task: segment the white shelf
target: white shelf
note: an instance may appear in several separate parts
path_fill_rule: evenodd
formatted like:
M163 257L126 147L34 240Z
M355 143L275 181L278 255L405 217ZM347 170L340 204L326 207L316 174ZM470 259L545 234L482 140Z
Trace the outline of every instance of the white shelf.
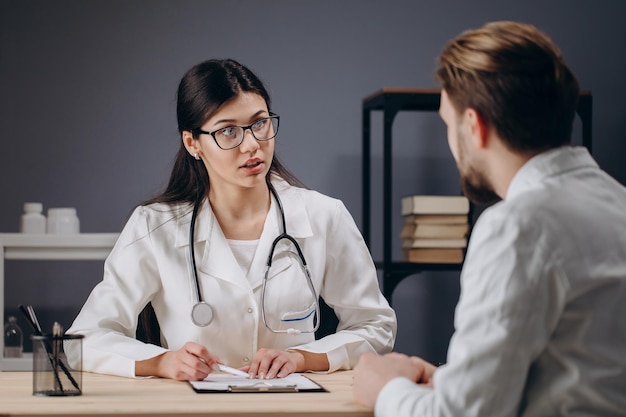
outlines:
M21 260L104 260L110 252L119 234L106 234L49 235L44 234L0 234L0 248L4 253L4 259Z
M119 235L114 233L81 234L69 235L28 234L14 233L0 233L0 283L0 324L4 325L4 260L104 260L109 254ZM21 358L3 358L4 340L0 338L0 371L25 371L32 370L32 355L26 354Z
M33 367L32 360L32 353L24 353L21 358L2 358L0 361L0 371L31 371Z

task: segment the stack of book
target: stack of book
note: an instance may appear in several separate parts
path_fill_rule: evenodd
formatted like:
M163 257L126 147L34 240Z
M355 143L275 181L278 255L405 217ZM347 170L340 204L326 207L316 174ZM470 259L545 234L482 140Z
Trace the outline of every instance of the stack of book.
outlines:
M469 200L463 196L447 196L413 195L402 198L401 205L405 222L400 236L403 242L402 249L404 261L423 263L462 263L467 242L470 228L468 220L469 206Z

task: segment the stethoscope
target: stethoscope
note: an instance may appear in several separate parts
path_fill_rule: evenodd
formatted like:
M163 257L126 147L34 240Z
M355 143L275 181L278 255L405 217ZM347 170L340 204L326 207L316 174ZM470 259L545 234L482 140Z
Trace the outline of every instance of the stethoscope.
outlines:
M299 245L295 239L287 233L284 210L280 199L272 184L268 180L267 184L270 191L277 203L281 217L282 231L274 240L271 246L265 269L261 295L261 309L263 321L267 329L275 333L299 334L302 333L313 333L318 330L320 323L320 309L319 302L305 258ZM276 246L283 239L290 241L296 249L300 263L306 277L309 288L313 295L315 306L315 313L313 330L301 330L293 328L289 328L284 330L273 329L268 323L266 319L265 306L265 295L268 276ZM214 315L213 307L203 300L198 277L194 251L194 245L195 223L201 202L200 198L194 205L191 221L189 237L190 255L192 266L193 276L195 283L197 301L192 308L191 313L192 322L199 327L206 327L213 321ZM297 319L292 319L288 321L306 320L310 315Z

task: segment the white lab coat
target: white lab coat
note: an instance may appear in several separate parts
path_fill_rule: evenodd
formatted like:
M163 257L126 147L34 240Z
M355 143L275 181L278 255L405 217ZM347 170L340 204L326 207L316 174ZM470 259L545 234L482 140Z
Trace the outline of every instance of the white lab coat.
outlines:
M286 219L287 232L299 242L310 270L316 291L334 310L339 319L337 332L316 341L312 332L298 335L276 334L266 329L261 314L261 292L265 268L271 244L281 231L280 213L273 199L247 278L236 260L206 199L198 213L195 234L195 255L200 286L204 300L212 306L215 314L213 322L207 327L198 327L191 322L190 312L197 300L189 252L189 228L192 209L189 204L140 206L134 211L105 263L103 280L95 287L68 333L85 335L83 350L83 369L87 371L133 377L135 362L159 355L167 349L177 350L189 341L200 343L227 365L238 367L249 365L257 350L263 347L281 349L296 347L303 350L327 354L331 371L353 368L362 352L370 351L385 353L392 350L396 332L396 316L379 290L375 266L359 231L343 203L313 191L290 186L282 180L274 179L273 183L281 199ZM309 292L299 263L287 241L283 240L277 245L266 289L266 317L272 318L303 309L299 302ZM134 338L140 312L148 301L152 303L160 325L165 348L142 343ZM311 321L299 325L312 327Z

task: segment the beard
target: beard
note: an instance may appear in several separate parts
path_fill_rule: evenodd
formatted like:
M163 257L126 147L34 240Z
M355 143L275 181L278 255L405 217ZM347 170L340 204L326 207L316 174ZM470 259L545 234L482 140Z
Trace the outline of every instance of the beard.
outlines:
M463 135L459 134L458 141L458 156L457 167L460 173L461 187L464 195L472 202L479 205L490 205L500 200L500 197L496 194L483 169L470 162L467 162L465 148L466 139Z
M461 187L464 195L475 204L484 205L490 205L500 200L500 197L495 192L490 184L486 180L481 172L477 171L472 166L466 174L461 173Z

